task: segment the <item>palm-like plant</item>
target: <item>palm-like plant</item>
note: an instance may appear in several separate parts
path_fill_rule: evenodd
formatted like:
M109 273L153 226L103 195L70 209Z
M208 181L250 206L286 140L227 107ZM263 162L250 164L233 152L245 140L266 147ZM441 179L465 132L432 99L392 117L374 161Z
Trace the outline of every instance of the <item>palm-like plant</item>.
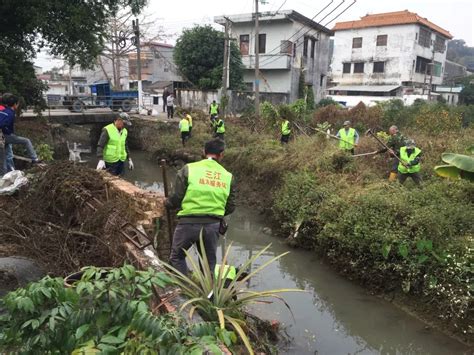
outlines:
M289 310L289 306L279 294L283 292L304 292L303 290L293 289L278 289L262 291L252 291L241 287L249 279L277 260L290 252L283 253L272 258L248 274L246 272L255 261L270 248L271 244L265 247L254 256L246 261L239 269L234 279L225 288L224 283L231 268L225 268L230 251L232 243L226 248L217 278L210 269L206 253L203 244L201 235L200 240L198 258L197 262L191 255L189 251L184 251L193 269L193 276L189 277L180 272L169 264L163 264L169 272L176 285L180 287L183 295L190 299L181 306L181 311L190 306L189 316L191 318L196 310L206 320L219 322L221 329L225 329L225 325L230 325L240 337L250 354L254 354L250 341L245 330L246 324L243 309L246 305L265 302L264 299L273 298L282 301Z

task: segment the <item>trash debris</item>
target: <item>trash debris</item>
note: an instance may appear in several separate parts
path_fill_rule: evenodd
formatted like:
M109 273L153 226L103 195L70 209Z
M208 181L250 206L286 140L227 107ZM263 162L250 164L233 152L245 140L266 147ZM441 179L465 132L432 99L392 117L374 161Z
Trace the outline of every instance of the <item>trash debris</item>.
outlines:
M28 183L28 179L21 170L14 170L4 175L0 180L0 195L11 195L17 191L18 191L20 187L25 185Z

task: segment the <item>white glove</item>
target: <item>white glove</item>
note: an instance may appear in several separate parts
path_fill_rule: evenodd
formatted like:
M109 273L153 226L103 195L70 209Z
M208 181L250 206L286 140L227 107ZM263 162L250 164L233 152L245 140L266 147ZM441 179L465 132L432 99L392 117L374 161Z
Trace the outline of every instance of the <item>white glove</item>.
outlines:
M128 162L129 170L133 170L134 169L134 165L132 159L130 158L129 157Z
M98 164L96 169L98 170L102 170L106 168L106 165L104 160L99 160Z

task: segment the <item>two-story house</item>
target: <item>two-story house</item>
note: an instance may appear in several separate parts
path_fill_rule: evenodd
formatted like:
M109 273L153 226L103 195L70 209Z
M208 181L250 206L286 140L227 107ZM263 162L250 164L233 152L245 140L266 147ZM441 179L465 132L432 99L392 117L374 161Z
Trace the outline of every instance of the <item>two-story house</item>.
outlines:
M293 10L285 10L276 12L265 12L259 13L259 38L258 44L260 76L260 92L285 94L288 103L298 99L298 86L301 73L303 73L306 85L312 89L316 100L320 99L324 94L327 79L329 55L329 39L332 33L329 29ZM245 67L244 80L249 91L254 90L255 80L255 15L251 13L229 16L231 27L231 37L235 38L242 54L242 60ZM214 21L219 24L224 25L227 20L223 17L215 17Z
M169 86L172 88L176 88L176 83L181 83L183 80L179 73L173 59L173 54L174 48L172 45L155 42L147 42L142 44L140 59L141 65L141 75L143 90L160 89ZM129 80L136 83L137 79L137 52L128 54Z
M334 49L331 67L331 79L337 86L327 89L333 98L340 101L340 96L360 96L373 97L417 95L428 95L435 86L442 84L446 57L447 40L452 39L452 35L446 30L415 13L405 10L393 12L362 16L360 20L335 23L334 29Z

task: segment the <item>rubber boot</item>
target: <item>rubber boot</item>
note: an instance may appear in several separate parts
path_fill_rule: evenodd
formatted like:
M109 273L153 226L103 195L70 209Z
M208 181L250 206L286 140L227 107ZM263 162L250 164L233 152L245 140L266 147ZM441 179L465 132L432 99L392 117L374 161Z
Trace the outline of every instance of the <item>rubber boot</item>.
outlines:
M390 172L388 180L391 182L396 181L397 177L397 173L395 172Z

